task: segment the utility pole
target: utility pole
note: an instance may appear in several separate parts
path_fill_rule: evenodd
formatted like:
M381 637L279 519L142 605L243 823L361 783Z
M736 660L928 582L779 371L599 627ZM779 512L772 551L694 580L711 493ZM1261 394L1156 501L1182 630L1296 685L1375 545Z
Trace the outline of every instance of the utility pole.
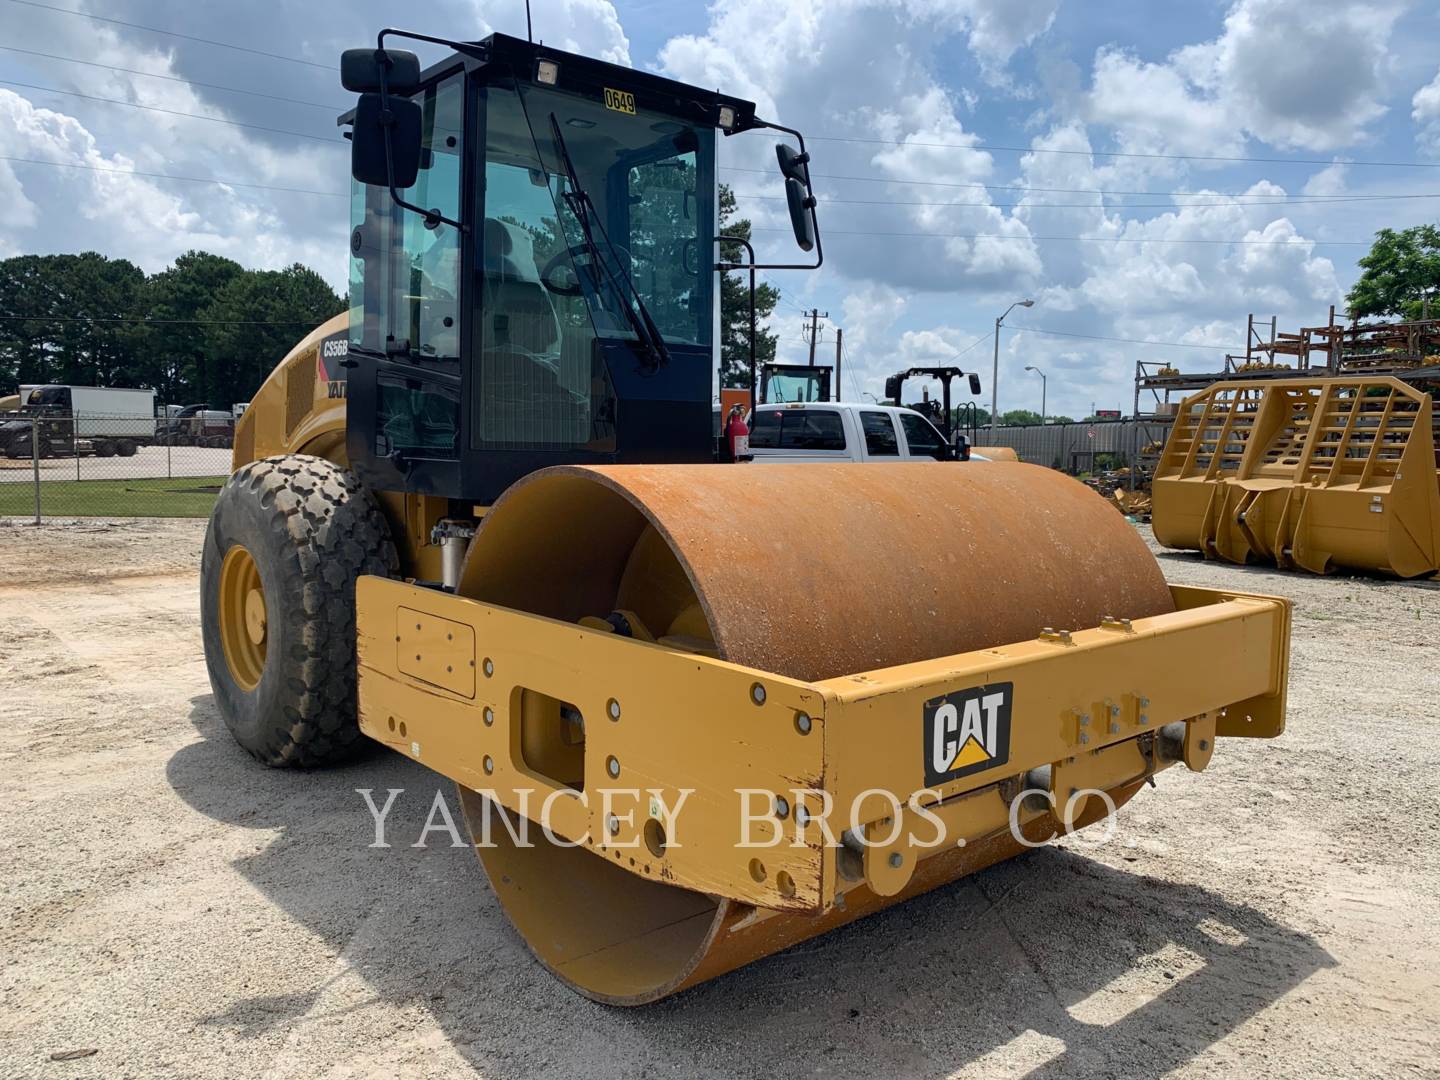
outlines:
M837 327L836 334L836 350L834 375L835 383L832 400L838 402L842 400L841 391L842 358L843 354L843 329Z
M818 337L818 323L820 319L829 319L828 311L823 314L813 307L810 313L809 340L809 366L815 366L815 356Z

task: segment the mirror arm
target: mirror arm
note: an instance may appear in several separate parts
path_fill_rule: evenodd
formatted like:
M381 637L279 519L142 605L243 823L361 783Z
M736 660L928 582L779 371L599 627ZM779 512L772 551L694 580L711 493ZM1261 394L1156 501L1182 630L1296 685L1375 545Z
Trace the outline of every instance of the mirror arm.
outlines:
M393 124L390 113L387 70L389 65L382 66L380 92L382 112L382 122L385 127L385 145L388 189L393 202L403 208L423 217L425 226L434 231L441 223L448 224L462 232L466 230L465 224L442 215L437 208L425 209L402 198L394 182L393 152L391 128ZM459 48L460 43L388 28L380 30L377 39L377 49L383 53L385 36L389 34Z
M732 269L745 269L749 268L769 270L783 269L792 270L812 270L820 268L823 263L823 249L816 207L817 201L811 184L808 163L805 169L805 182L812 227L815 237L816 258L814 264L785 264L771 263L763 264L755 262L752 251L750 264L741 265L737 264L728 267ZM808 156L803 135L798 130L756 117L748 130L761 129L769 129L792 135L796 140L799 146L800 153Z

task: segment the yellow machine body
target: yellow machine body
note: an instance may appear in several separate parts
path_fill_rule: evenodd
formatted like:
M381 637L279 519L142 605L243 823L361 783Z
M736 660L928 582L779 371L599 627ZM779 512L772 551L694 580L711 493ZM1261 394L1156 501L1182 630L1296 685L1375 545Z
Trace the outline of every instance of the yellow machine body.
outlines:
M583 993L619 1005L649 1002L1022 851L1027 843L1104 818L1172 762L1204 769L1218 736L1273 737L1283 730L1290 615L1283 599L1166 586L1133 529L1084 486L1048 470L1021 464L912 464L573 467L545 470L515 484L482 521L456 594L377 577L361 577L356 595L362 731L458 783L479 853L500 901L540 960ZM600 616L622 610L630 636Z
M1440 473L1437 469L1435 418L1431 396L1390 376L1218 383L1183 401L1152 482L1154 536L1163 544L1238 563L1262 561L1323 574L1341 566L1411 578L1440 572Z
M348 463L346 451L346 370L342 365L347 354L350 315L343 312L314 329L299 342L273 370L253 397L249 407L236 423L231 472L252 461L287 454L304 454L319 457L343 466ZM447 512L448 500L413 493L375 492L408 575L434 580L441 576L441 555L430 539L433 527Z

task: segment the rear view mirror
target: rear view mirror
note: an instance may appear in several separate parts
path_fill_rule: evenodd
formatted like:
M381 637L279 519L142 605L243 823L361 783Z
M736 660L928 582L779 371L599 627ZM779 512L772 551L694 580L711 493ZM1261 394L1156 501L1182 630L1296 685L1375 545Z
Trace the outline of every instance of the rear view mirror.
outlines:
M385 187L392 185L399 190L415 184L420 165L421 147L422 111L418 103L403 97L391 97L386 110L378 93L361 93L355 112L352 136L352 176L357 182ZM390 166L387 170L387 141L389 145Z
M806 253L814 249L816 237L811 210L815 203L813 197L809 196L804 185L792 176L785 179L786 194L790 217L797 245Z
M379 93L383 82L389 94L409 95L418 88L420 81L420 67L417 55L405 50L365 49L344 50L341 60L341 81L344 88L355 93Z
M971 372L968 377L969 388L972 395L979 395L982 391L980 378L978 374Z

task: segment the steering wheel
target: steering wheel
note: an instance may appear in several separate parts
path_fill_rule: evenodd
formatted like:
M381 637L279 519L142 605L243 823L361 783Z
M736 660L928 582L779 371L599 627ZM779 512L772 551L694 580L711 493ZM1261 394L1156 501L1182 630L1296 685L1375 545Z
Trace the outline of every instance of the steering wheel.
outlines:
M540 271L540 281L547 290L557 295L570 297L581 295L582 287L578 272L572 260L582 255L589 255L590 249L584 245L575 245L559 251L551 257ZM572 282L568 284L555 280L555 274L563 268L568 271Z
M540 280L546 289L559 296L579 296L583 290L578 271L574 265L573 260L582 256L593 258L591 250L587 245L577 244L558 252L550 258L540 271ZM648 256L638 256L619 245L611 245L622 264L628 262L632 264L636 258L648 259ZM574 282L567 284L556 280L557 270L568 269ZM593 264L589 269L594 274Z

